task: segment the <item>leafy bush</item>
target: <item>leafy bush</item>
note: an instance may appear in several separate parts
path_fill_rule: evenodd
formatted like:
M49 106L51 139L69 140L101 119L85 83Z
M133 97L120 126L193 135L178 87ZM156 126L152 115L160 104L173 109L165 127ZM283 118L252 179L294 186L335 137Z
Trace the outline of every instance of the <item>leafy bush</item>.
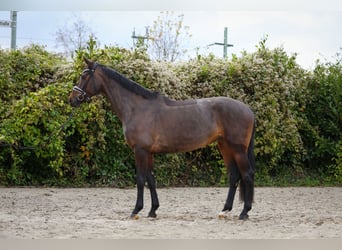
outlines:
M8 162L9 156L0 155L0 162L2 167L8 171L9 178L8 179L10 184L18 184L23 185L32 184L31 181L36 178L45 178L49 177L50 168L54 170L57 174L62 175L61 167L64 155L64 142L58 134L50 139L50 135L59 129L61 125L65 122L67 118L64 114L66 110L72 109L66 106L67 100L63 97L67 94L65 84L57 84L55 85L50 85L35 92L31 92L13 104L8 112L8 117L2 121L0 129L0 141L13 145L15 145L9 149L11 157L10 162ZM22 173L19 175L26 176L22 180L16 178L12 179L13 173Z
M8 109L7 105L12 105L13 102L25 96L30 92L34 92L52 83L56 82L57 76L58 66L63 65L66 60L57 55L47 52L42 46L33 45L22 50L11 51L0 50L0 94L1 102L2 104L0 108L0 119L2 119Z
M306 89L304 112L306 124L303 128L302 136L308 153L305 164L308 168L321 174L330 180L336 180L342 184L342 160L341 156L342 134L342 68L341 59L335 63L318 63L315 68L309 81L307 82Z
M110 105L104 97L100 96L93 98L91 103L82 105L74 111L67 102L73 84L77 82L84 65L83 58L85 56L113 68L146 87L160 92L176 100L217 96L229 96L249 104L256 114L256 139L255 148L257 167L257 181L259 185L272 185L276 180L278 184L300 183L309 172L314 179L309 183L319 184L323 181L340 184L342 171L341 102L341 66L340 61L335 64L318 64L313 72L303 70L296 62L296 55L287 55L282 47L270 50L266 46L266 40L261 41L254 53L242 52L241 57L235 56L230 60L221 59L214 56L199 56L186 62L172 63L152 61L142 47L132 51L116 47L97 48L96 40L90 38L87 48L77 51L73 63L68 63L58 56L47 52L41 47L33 46L17 52L0 51L0 61L3 66L0 70L0 94L3 105L0 109L0 185L107 185L123 187L135 184L134 155L124 141L121 122L111 111ZM188 186L227 185L227 172L216 145L212 144L205 148L188 153L174 154L163 154L155 156L156 178L159 186ZM74 112L73 118L69 120L70 112Z

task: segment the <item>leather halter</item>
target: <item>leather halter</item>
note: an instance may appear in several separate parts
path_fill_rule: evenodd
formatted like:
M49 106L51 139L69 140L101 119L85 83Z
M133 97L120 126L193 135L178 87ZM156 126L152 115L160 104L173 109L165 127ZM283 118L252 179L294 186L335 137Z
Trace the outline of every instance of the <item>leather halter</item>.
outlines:
M80 102L85 102L83 101L89 102L90 100L90 98L85 90L87 89L87 86L90 80L90 78L89 78L83 87L83 88L76 86L73 87L73 91L80 93L80 95L76 97L77 101ZM91 77L92 77L94 72L95 72L96 67L98 66L96 62L94 66L92 69L86 69L82 72L81 76L82 75L85 73L89 72Z

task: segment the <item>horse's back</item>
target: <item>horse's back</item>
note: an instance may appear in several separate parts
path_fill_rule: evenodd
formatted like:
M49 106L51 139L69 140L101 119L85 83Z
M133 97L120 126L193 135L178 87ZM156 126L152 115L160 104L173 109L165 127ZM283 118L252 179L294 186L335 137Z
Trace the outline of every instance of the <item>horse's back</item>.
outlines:
M181 101L177 101L164 97L165 106L162 105L157 108L162 109L166 119L170 120L170 113L182 120L185 124L187 120L191 119L193 126L201 126L207 123L216 124L222 124L222 126L231 127L240 126L249 128L254 122L254 114L248 105L238 100L228 97L213 97L198 99L192 99Z
M166 105L169 106L182 106L193 105L197 104L197 100L195 99L190 99L178 101L171 99L167 97L163 96L163 100Z

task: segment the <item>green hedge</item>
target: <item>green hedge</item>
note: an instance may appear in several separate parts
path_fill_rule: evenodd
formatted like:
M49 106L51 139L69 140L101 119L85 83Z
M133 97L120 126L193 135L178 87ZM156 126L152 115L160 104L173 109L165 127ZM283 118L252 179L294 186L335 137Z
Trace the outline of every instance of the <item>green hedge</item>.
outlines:
M307 150L306 160L305 163L308 168L316 170L321 175L326 177L326 180L338 181L338 183L342 183L342 62L339 60L334 63L318 63L309 81L307 82L304 95L305 101L302 108L305 116L301 128L301 134Z
M256 178L258 185L340 185L342 181L341 91L342 67L340 61L333 63L318 63L313 71L304 70L297 64L295 55L288 56L282 48L268 49L262 40L254 53L241 52L241 56L234 56L230 61L212 56L199 56L186 62L174 63L152 61L145 52L139 49L132 51L116 47L98 48L95 40L90 39L86 49L78 51L72 63L37 46L33 46L16 52L0 51L0 93L1 97L0 122L0 185L63 185L67 186L106 185L122 187L134 185L135 174L133 153L124 142L121 124L117 117L111 112L110 105L104 97L98 96L74 111L74 116L68 121L72 109L68 103L68 97L73 84L77 82L80 73L84 68L83 57L85 56L113 68L146 87L160 92L174 99L199 98L213 96L229 96L245 102L254 110L257 120L255 149L257 166L257 174ZM227 172L216 145L212 144L205 148L187 153L157 155L155 159L157 181L159 186L194 186L227 185ZM66 122L64 129L59 131L60 126Z

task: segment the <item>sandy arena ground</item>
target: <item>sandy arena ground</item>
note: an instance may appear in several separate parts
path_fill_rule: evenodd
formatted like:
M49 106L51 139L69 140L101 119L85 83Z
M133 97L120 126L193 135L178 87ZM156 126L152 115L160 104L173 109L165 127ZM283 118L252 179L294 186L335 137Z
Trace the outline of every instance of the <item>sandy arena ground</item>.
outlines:
M249 213L250 219L246 221L237 220L243 205L236 198L233 210L225 219L219 219L218 215L224 204L227 193L227 188L160 188L158 192L161 205L157 212L157 219L145 218L150 208L150 197L147 188L145 192L145 208L141 211L139 220L131 220L129 216L135 204L136 194L136 189L93 188L71 189L39 188L0 188L0 239L8 238L15 239L69 239L73 238L82 239L118 239L171 238L175 239L184 238L206 239L211 238L225 239L246 238L260 239L307 238L342 238L342 188L256 188L254 208Z

